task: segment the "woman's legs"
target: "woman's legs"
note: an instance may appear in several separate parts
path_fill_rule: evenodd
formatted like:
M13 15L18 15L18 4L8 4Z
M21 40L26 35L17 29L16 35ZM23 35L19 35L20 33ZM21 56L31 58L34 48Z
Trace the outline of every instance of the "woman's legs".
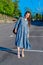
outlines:
M18 58L20 58L20 47L17 47L18 51ZM22 48L22 57L24 57L24 48Z
M20 47L17 47L18 51L18 58L20 58Z
M22 57L24 57L24 47L22 50Z

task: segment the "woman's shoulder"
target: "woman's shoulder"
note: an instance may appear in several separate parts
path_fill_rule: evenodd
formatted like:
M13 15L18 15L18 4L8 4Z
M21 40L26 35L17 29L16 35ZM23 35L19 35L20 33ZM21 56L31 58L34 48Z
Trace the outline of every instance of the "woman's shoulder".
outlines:
M24 20L24 18L22 17L18 18L21 20Z

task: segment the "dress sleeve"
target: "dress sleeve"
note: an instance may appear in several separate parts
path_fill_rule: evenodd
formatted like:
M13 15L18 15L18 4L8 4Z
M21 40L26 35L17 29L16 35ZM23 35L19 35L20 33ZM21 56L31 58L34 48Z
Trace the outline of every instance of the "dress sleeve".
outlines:
M27 34L29 39L29 26L28 28L28 33Z
M19 21L20 23L21 18L20 17L16 23L15 22L14 28L17 29L18 27Z

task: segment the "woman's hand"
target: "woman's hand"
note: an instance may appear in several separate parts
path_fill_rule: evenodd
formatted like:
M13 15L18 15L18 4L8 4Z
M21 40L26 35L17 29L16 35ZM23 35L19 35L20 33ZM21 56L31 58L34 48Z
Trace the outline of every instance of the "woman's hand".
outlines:
M27 36L29 39L29 34Z
M15 29L15 34L17 31L17 29Z

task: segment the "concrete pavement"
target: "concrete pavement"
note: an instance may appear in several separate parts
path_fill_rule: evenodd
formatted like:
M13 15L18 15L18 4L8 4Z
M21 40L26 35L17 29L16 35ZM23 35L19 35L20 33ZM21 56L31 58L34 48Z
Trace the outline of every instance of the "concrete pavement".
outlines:
M0 47L4 48L7 48L7 50L8 50L10 51L6 51L6 49L5 50L5 51L0 50L0 65L43 65L43 51L42 53L40 52L33 52L25 51L25 57L23 58L18 59L17 56L17 51L15 50L11 51L11 50L8 49L11 48L11 49L14 48L15 44L15 38L16 34L15 36L12 31L14 26L14 24L12 23L10 24L0 24ZM30 31L30 39L29 37L30 41L30 42L32 46L32 50L43 50L43 26L38 27L40 26L32 26L31 24Z

